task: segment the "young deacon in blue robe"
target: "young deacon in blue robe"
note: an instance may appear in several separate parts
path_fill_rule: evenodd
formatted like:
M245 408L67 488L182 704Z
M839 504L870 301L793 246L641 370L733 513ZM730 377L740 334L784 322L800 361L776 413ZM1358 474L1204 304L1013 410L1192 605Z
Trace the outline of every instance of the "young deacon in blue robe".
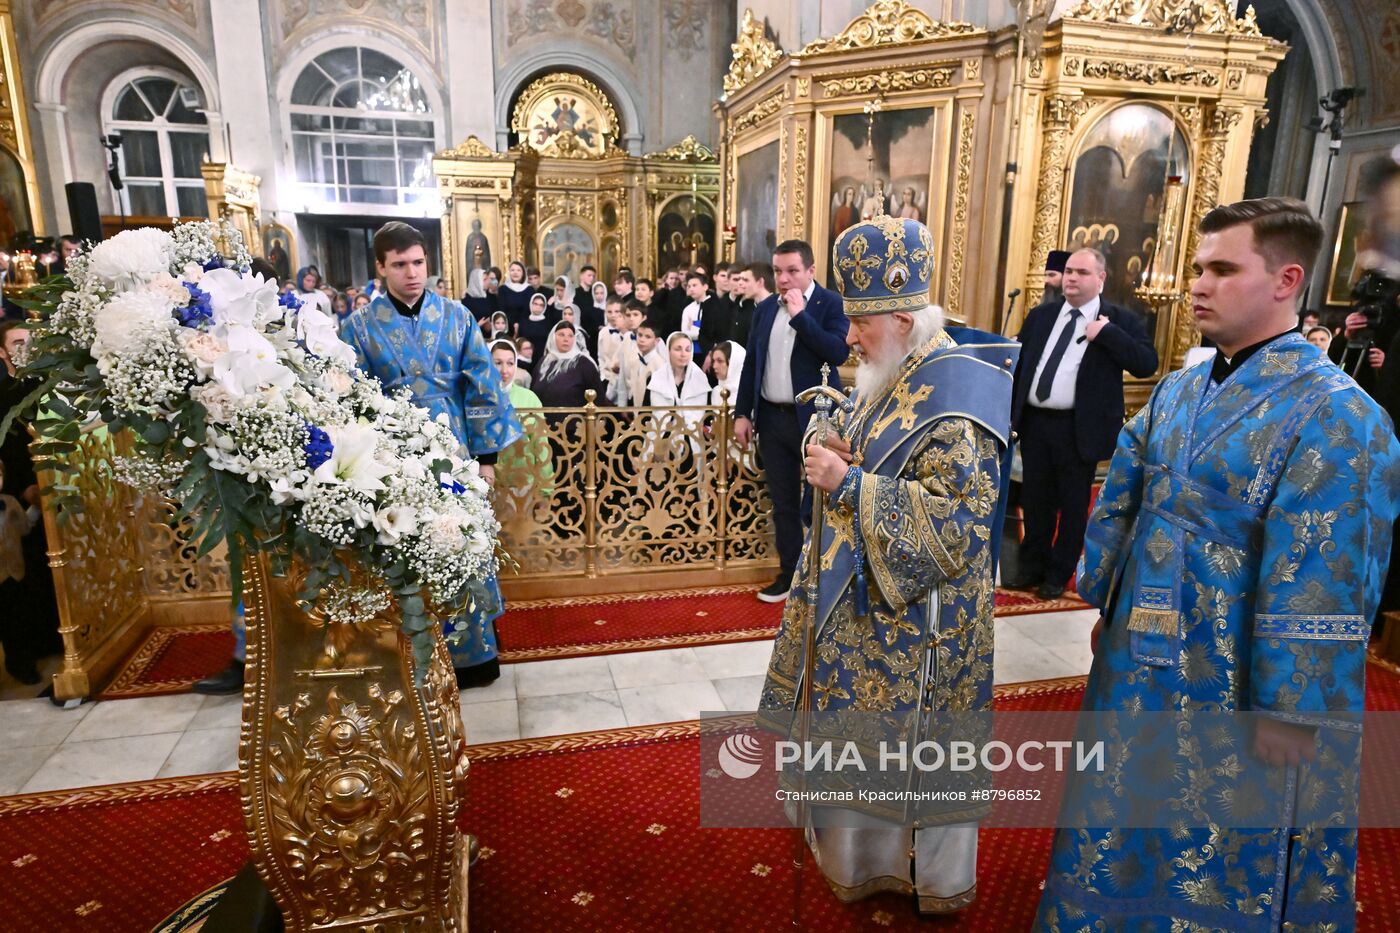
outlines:
M471 313L460 302L425 291L426 257L424 237L409 224L391 221L375 232L374 243L378 273L385 280L386 292L350 315L342 326L342 338L355 349L362 369L380 379L387 392L407 387L416 401L435 415L447 413L455 436L480 465L483 478L493 483L496 454L522 437L522 429L491 360L490 352ZM488 684L500 676L494 622L504 609L495 577L476 589L474 604L469 611L445 623L446 633L462 632L461 640L448 643L460 687Z
M852 408L822 446L809 426L804 470L811 485L829 495L822 526L810 533L796 572L760 701L759 722L796 742L802 731L803 629L816 613L811 742L913 743L948 739L940 713L989 711L992 697L993 555L1018 344L964 329L956 342L943 327L941 310L929 305L932 236L918 221L881 215L844 230L835 246L833 266L850 326L847 341L861 356ZM848 902L885 889L917 895L921 911L954 912L975 899L977 822L990 808L978 802L857 802L815 809L810 843L833 892ZM821 567L815 600L806 589L813 562Z
M1390 553L1393 522L1400 508L1400 447L1384 411L1296 331L1296 301L1318 252L1323 230L1301 201L1269 197L1218 207L1203 218L1192 296L1199 331L1218 345L1215 359L1168 375L1124 430L1090 523L1078 578L1079 594L1102 611L1083 708L1137 719L1149 712L1184 713L1164 766L1152 775L1133 770L1149 754L1141 729L1124 742L1124 773L1097 784L1090 776L1072 786L1061 826L1104 827L1145 800L1195 800L1176 827L1061 828L1057 836L1035 929L1057 931L1334 931L1355 929L1357 745L1341 756L1330 751L1331 736L1355 731L1363 704L1367 643ZM1199 815L1212 802L1257 800L1263 774L1284 778L1298 792L1282 797L1304 807L1314 790L1341 796L1328 829L1309 820L1290 821L1287 807L1264 811L1264 829L1238 829ZM1234 747L1191 725L1205 713L1251 711L1251 721Z

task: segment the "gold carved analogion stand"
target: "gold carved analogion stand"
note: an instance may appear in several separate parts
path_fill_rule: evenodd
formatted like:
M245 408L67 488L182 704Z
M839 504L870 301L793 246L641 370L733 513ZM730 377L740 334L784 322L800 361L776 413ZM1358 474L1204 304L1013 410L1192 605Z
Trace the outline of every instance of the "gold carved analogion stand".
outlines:
M412 653L394 612L386 611L366 625L331 624L317 608L300 605L295 597L300 581L296 567L285 577L274 576L264 560L248 563L244 598L248 625L247 681L240 748L240 776L245 820L255 869L279 905L286 931L371 930L466 931L468 839L456 830L468 765L458 692L445 644L441 642L421 686L416 686Z

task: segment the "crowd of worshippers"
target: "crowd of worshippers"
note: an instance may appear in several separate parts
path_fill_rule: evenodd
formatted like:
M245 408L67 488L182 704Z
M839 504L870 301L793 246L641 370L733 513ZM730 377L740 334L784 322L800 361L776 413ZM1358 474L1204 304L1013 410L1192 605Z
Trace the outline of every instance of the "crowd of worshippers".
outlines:
M774 291L774 273L769 263L721 264L712 271L702 266L669 269L659 281L637 277L624 266L608 286L591 265L582 266L576 283L564 275L545 286L539 270L514 260L503 272L498 268L472 270L462 301L478 322L494 353L505 345L515 352L515 382L532 390L545 408L573 408L587 405L589 389L597 406L658 407L734 404L755 306Z

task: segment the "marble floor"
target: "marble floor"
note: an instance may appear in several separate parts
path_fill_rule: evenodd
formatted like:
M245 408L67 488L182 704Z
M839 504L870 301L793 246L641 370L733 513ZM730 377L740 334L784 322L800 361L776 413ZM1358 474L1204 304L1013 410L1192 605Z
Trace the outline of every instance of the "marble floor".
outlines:
M470 742L479 743L693 719L703 711L754 710L772 647L768 641L503 665L501 678L490 686L465 692L462 712ZM20 698L35 692L5 681L0 690L0 796L236 769L241 698L188 694L95 702L63 710L46 699ZM1088 673L1091 657L1088 639L1097 612L1087 610L996 619L995 681L1000 684Z

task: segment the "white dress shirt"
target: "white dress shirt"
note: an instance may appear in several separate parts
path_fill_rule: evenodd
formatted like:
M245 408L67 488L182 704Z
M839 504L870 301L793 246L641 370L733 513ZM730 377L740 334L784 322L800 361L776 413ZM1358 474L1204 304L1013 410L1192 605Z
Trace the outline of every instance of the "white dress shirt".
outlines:
M1035 392L1045 368L1065 327L1071 326L1070 303L1065 301L1048 337L1045 347L1032 378L1028 402L1031 406L1055 410L1072 410L1075 404L1075 388L1077 376L1088 344L1085 334L1088 323L1098 317L1101 304L1100 298L1096 296L1080 308L1080 315L1073 323L1074 331L1054 374L1049 397L1042 402Z
M771 403L791 405L795 403L795 391L792 380L791 357L796 338L782 295L778 293L778 303L772 328L770 332L767 355L761 389L761 397ZM803 293L805 302L810 302L816 284L814 279Z

